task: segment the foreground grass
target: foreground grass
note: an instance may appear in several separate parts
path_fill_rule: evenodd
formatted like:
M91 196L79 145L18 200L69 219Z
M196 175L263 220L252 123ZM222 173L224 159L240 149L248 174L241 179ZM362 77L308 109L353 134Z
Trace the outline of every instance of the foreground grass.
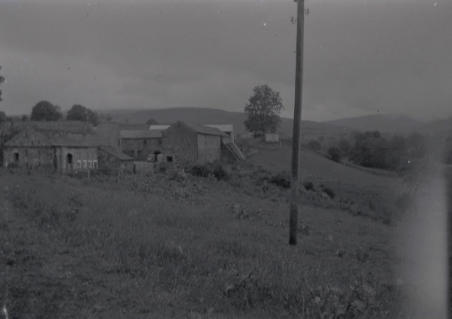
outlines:
M392 227L334 209L303 206L302 223L300 244L296 247L287 246L287 206L285 202L256 197L218 182L204 179L192 179L189 194L182 191L189 186L165 180L156 180L148 188L136 187L137 181L88 181L52 176L24 176L2 173L0 179L2 210L2 282L12 318L316 318L402 318L400 303L402 297L393 272L395 260L391 249ZM246 219L238 217L230 209L233 204L239 205L248 212ZM159 190L167 184L178 189L173 192Z

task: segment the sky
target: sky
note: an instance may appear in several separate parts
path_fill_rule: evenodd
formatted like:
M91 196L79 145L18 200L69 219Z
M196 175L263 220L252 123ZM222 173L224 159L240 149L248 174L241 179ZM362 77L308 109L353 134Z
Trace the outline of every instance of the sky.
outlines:
M293 113L296 27L291 18L296 16L296 3L292 0L92 0L0 0L0 64L7 83L2 86L4 101L0 103L0 109L9 114L28 114L39 100L48 100L66 110L74 104L81 104L97 110L160 108L187 106L216 108L233 111L242 111L255 85L267 84L280 93L285 107L282 116L291 117ZM303 119L319 121L380 113L402 113L420 119L429 120L452 115L452 1L445 0L306 0L309 15L305 16Z

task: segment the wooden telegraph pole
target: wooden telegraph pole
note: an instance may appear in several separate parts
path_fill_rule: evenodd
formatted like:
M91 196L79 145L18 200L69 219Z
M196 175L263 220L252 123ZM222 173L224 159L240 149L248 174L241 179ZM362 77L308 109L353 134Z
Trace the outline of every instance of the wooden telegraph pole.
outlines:
M297 24L296 47L296 60L295 83L295 91L294 112L293 127L292 150L291 177L291 195L289 228L289 245L297 245L297 235L298 221L299 205L300 173L300 150L301 128L302 93L303 67L303 53L304 31L304 0L295 0L297 3Z
M6 78L0 74L0 84L3 84L6 80ZM0 103L3 99L2 94L2 90L0 88ZM2 67L0 64L0 72L2 68Z

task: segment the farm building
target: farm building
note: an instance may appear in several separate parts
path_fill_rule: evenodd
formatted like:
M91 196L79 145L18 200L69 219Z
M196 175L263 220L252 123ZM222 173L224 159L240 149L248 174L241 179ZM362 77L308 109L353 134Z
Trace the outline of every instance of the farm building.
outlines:
M234 140L234 128L233 124L206 124L202 126L204 126L212 128L217 129L225 134L225 135L230 137L233 142ZM160 124L153 124L149 126L149 130L164 131L170 127L170 125Z
M172 155L180 162L200 163L212 162L221 159L222 138L226 135L217 129L194 124L189 124L178 121L163 132L163 144L168 161Z
M120 148L122 152L138 160L155 160L158 154L160 154L162 150L162 132L158 130L120 130Z
M134 170L134 159L126 154L120 151L116 148L112 146L99 146L98 150L99 170L110 173L119 173L117 174L126 173L132 173Z
M34 169L48 169L64 173L81 170L94 169L98 168L97 145L98 143L94 136L82 134L67 134L54 132L50 133L45 130L37 130L31 127L27 127L5 143L3 147L3 163L5 167L24 167Z
M234 129L233 124L206 124L205 126L217 129L224 133L224 134L230 138L233 143L235 138L234 135Z

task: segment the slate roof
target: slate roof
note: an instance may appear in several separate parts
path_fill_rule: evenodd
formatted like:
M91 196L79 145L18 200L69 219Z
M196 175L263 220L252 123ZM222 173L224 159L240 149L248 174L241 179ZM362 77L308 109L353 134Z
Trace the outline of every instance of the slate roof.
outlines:
M54 131L70 133L79 134L87 134L93 132L93 126L89 123L78 121L14 121L12 122L9 121L2 123L2 129L8 129L15 128L19 130L30 128L42 131Z
M51 131L42 130L38 130L32 127L27 127L23 129L11 139L5 143L5 146L10 147L47 147L56 146L79 147L95 147L103 144L99 136L92 134L73 134L50 130Z
M184 126L193 131L200 134L207 135L221 136L225 136L225 134L218 129L197 124L183 122L181 121L180 121L175 124L177 125Z
M121 130L120 133L120 138L123 139L142 139L157 138L161 138L163 133L159 130Z
M233 124L206 124L205 126L218 129L219 130L223 132L227 132L232 133L234 131L233 126Z

